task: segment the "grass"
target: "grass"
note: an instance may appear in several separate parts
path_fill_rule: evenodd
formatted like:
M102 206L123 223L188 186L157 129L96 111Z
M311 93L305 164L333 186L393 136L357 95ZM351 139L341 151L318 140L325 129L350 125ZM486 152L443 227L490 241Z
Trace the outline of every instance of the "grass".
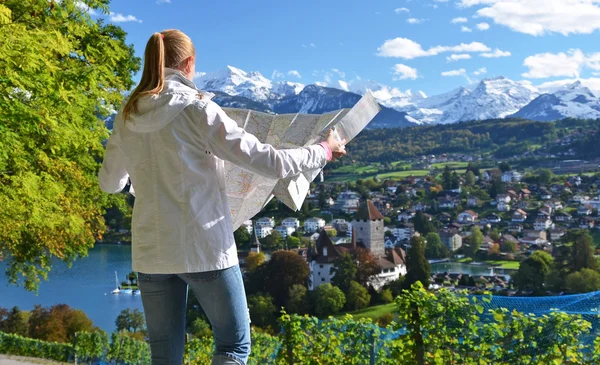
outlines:
M402 178L410 176L425 176L429 174L429 170L410 170L406 171L399 171L380 174L376 176L381 179L390 178Z
M518 270L520 266L520 262L516 261L512 261L492 260L487 260L489 261L485 261L485 263L493 266L500 265L498 268L509 269L514 270Z
M443 163L437 163L431 164L432 168L441 169L445 168L445 166L449 166L452 169L464 169L468 166L468 162L447 162Z
M360 310L354 312L350 312L342 313L335 317L342 317L346 314L351 314L355 318L371 318L375 320L379 319L382 315L393 312L396 308L394 303L388 303L390 304L379 305L370 307Z

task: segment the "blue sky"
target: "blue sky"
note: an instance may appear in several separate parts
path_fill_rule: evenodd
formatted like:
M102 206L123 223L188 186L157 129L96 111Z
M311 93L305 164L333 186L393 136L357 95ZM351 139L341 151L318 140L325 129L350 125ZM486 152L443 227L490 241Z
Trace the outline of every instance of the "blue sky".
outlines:
M257 1L127 0L113 0L111 4L112 15L104 16L126 29L139 57L151 32L172 28L181 29L191 37L197 49L197 70L210 72L231 65L247 71L258 71L269 78L280 73L286 79L307 84L318 82L333 84L339 79L351 82L356 79L371 80L401 90L421 90L430 96L461 86L469 86L486 77L504 76L514 80L527 80L537 86L550 86L580 79L600 95L600 0L385 0L357 1L351 0Z

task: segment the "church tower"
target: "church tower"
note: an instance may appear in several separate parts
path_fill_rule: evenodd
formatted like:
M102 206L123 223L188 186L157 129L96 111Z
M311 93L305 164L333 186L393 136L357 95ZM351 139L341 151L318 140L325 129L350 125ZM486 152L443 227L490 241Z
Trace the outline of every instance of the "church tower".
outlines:
M359 210L355 215L352 222L353 231L354 231L353 237L358 245L362 245L371 251L372 255L376 257L380 256L385 257L384 222L384 217L376 208L371 200L367 200L365 203L361 204Z

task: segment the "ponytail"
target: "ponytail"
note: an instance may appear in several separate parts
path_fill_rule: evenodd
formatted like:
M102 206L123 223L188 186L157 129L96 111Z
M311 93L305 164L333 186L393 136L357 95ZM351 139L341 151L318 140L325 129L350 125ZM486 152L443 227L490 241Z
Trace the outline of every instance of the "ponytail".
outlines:
M145 49L144 60L144 66L140 82L131 94L129 99L123 109L123 120L127 120L131 114L137 112L137 102L142 96L158 94L163 91L164 85L164 81L165 67L174 68L179 68L185 59L191 56L195 56L195 50L190 38L182 32L178 30L171 29L158 33L154 33L148 41Z

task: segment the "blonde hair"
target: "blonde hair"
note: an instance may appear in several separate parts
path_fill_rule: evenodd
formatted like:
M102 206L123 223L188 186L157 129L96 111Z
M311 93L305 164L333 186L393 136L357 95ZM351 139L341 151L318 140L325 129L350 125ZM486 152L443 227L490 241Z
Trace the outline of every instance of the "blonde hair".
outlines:
M140 82L131 94L123 110L123 119L127 120L131 113L137 112L137 102L141 96L158 94L164 89L164 72L165 67L179 69L183 67L183 63L187 58L195 56L195 49L191 40L186 34L178 30L171 29L155 33L151 36L146 45L144 57L144 66Z

